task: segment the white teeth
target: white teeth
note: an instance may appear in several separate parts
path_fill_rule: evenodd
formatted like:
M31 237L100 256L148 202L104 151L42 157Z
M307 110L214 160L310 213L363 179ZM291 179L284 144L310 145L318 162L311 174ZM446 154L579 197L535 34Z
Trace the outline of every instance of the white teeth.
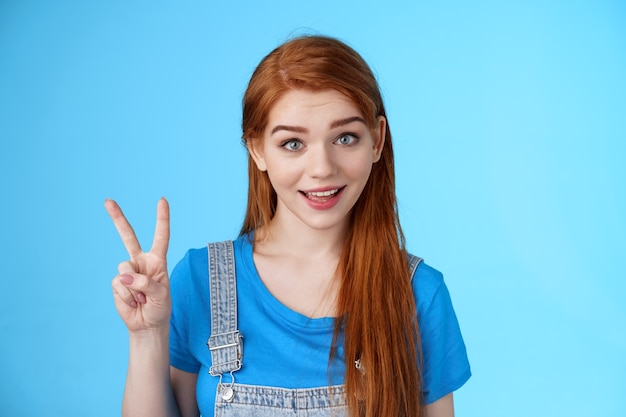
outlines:
M321 192L306 192L307 196L322 197L327 197L336 194L339 190L340 189L336 189L332 190L329 190Z

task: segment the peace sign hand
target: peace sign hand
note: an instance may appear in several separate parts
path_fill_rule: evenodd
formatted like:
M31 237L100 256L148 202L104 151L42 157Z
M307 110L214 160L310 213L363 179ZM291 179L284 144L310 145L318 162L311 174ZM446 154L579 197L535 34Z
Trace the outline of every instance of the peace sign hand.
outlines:
M145 331L167 329L171 312L171 302L166 257L169 241L170 228L169 221L169 204L163 197L157 204L157 218L152 247L149 252L143 252L134 231L116 202L108 199L105 202L105 207L115 226L130 256L130 260L120 263L118 267L119 274L112 280L112 287L117 311L131 333L141 333Z

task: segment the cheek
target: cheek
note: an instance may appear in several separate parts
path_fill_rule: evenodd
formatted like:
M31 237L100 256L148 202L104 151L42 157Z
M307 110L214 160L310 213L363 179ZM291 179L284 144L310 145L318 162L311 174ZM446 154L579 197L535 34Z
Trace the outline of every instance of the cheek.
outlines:
M357 180L366 183L371 173L373 165L373 161L369 158L365 158L353 162L346 167L346 171L353 180Z
M290 164L281 163L277 163L276 161L269 160L267 164L267 173L271 183L274 189L285 187L292 185L296 183L299 177Z

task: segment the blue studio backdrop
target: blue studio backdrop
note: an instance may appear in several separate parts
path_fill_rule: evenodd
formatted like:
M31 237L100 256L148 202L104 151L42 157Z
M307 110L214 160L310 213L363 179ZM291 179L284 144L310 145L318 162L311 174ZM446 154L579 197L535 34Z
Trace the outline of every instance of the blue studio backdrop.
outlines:
M128 256L102 205L106 197L118 200L145 246L150 247L157 199L165 195L171 203L172 235L168 257L170 270L189 248L236 236L242 220L247 191L246 154L240 143L241 97L254 67L273 47L294 36L316 32L341 38L359 51L375 70L384 93L396 150L399 208L410 250L444 272L466 340L474 376L455 396L457 416L625 416L623 393L626 388L626 214L626 3L619 1L335 1L299 2L27 1L0 1L0 197L2 266L0 300L0 416L119 416L127 359L127 333L113 306L110 284L118 263Z

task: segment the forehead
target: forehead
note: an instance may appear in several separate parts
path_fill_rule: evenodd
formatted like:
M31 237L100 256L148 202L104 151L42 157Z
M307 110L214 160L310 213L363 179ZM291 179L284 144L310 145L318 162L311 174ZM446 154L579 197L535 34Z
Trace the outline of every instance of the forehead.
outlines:
M314 119L327 118L335 118L337 119L355 116L364 117L358 106L349 98L343 94L335 90L328 90L314 91L298 89L288 91L279 98L270 110L268 120L268 126L288 120L299 121L303 123L309 121L315 122Z

